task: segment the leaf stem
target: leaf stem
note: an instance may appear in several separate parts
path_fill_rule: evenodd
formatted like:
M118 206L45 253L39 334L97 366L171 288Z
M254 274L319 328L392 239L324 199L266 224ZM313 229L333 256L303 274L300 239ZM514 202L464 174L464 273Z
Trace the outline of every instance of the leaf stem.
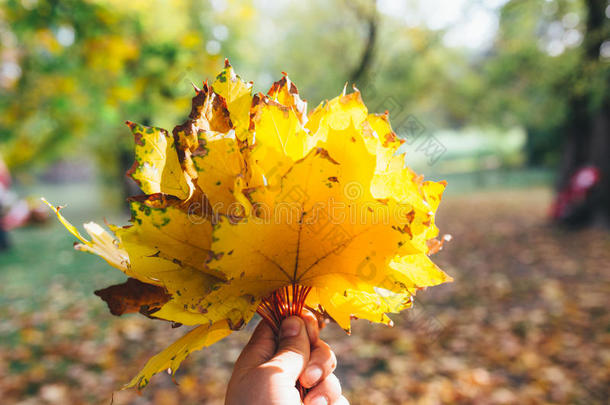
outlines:
M279 331L281 323L284 319L290 316L301 316L304 308L306 299L312 288L293 283L275 291L268 296L263 298L257 309L257 313L263 318L272 329L275 335L279 337ZM304 387L303 388L297 380L296 387L299 392L302 400L309 390Z

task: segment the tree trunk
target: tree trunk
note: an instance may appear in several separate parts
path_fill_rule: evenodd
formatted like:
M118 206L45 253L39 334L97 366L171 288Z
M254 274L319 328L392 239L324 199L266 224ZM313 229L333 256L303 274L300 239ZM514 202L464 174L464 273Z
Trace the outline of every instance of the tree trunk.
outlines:
M601 175L600 183L595 193L592 197L593 212L592 215L593 225L610 228L610 127L608 113L610 110L610 104L606 95L606 99L601 109L594 118L592 125L591 158L593 165L600 169Z
M561 222L578 227L594 225L610 227L610 129L608 119L608 113L610 105L608 92L602 95L603 100L595 102L594 95L590 91L583 94L575 94L570 101L570 110L563 129L563 152L558 174L557 189L561 190L568 186L571 178L579 169L585 166L594 166L600 173L600 181L590 192L583 203ZM585 50L582 62L576 75L576 81L587 82L590 78L591 66L599 66L600 48L604 38L602 34L604 29L606 0L587 0L588 17L584 37Z
M377 39L378 20L376 0L373 0L368 8L360 9L356 3L347 2L348 6L352 7L360 18L366 21L367 29L367 36L365 46L358 64L351 73L349 81L362 87L365 85L368 79L367 77L372 63Z

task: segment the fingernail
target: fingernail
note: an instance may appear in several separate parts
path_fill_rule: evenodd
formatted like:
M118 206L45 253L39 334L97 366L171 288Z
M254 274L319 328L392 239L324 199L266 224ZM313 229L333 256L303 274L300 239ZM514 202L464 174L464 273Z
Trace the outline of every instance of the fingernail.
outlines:
M328 401L325 396L320 396L315 398L308 404L313 405L328 405Z
M316 384L320 379L322 376L323 372L321 368L317 366L313 365L308 367L305 371L305 378L308 384L312 386Z
M281 325L280 336L283 337L294 337L299 335L301 328L301 324L300 320L296 317L291 317L284 320Z

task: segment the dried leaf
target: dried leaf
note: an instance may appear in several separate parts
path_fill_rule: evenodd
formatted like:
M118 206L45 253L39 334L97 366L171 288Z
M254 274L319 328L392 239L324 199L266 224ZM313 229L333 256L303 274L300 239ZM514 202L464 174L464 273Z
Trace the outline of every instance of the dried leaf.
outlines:
M96 295L106 302L112 314L119 316L125 313L131 313L140 312L148 316L159 310L161 306L167 302L172 297L163 288L142 282L133 278L129 278L126 282L108 287L104 289L95 291Z

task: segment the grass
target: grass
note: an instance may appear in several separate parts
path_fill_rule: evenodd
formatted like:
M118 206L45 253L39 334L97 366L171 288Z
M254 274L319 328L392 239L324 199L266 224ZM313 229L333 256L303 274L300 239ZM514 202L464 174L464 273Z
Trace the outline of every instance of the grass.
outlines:
M53 216L46 224L17 229L10 232L11 249L5 252L0 252L0 305L9 302L13 305L36 306L41 293L53 283L60 283L78 293L91 293L93 289L101 288L125 278L120 272L109 267L105 262L94 256L75 251L71 247L75 240ZM104 217L121 224L126 223L126 215L122 215L116 210L107 210L103 205L104 198L99 188L84 184L55 186L49 185L19 190L21 196L26 192L33 197L44 197L52 203L58 205L69 203L62 212L71 222L82 230L82 223L92 220L103 224Z

